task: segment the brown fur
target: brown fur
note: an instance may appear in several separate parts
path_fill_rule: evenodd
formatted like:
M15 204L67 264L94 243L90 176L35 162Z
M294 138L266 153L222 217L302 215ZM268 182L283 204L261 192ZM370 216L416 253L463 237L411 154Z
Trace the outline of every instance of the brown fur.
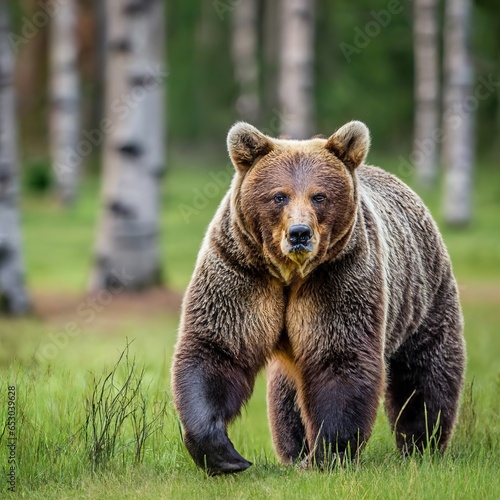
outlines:
M283 462L291 463L304 459L304 463L328 466L357 453L370 436L380 399L385 395L385 406L400 449L406 453L430 446L444 451L455 424L465 365L465 354L460 306L449 257L432 217L414 192L389 173L363 163L369 148L369 134L364 124L352 121L327 139L296 141L269 138L247 124L237 123L228 134L228 149L237 173L209 228L184 303L173 368L174 400L184 428L184 441L195 462L213 474L242 471L250 465L234 448L225 430L251 395L257 372L267 364L269 420L277 452ZM299 246L292 230L307 227L310 233ZM427 442L434 429L436 440Z

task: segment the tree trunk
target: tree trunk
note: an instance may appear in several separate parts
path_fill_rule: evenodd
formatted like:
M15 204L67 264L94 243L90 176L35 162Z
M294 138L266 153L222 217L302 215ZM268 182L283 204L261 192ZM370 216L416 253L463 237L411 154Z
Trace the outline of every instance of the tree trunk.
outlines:
M443 127L444 127L443 159L445 167L444 200L443 204L445 221L451 225L465 225L471 220L471 205L472 175L474 158L473 113L476 107L472 90L473 72L469 50L469 42L471 7L470 0L447 0L445 12L444 61L445 74Z
M106 10L104 0L96 0L93 7L95 19L95 40L92 76L94 80L94 86L92 98L93 103L91 124L98 124L103 117L104 113L105 70L106 34Z
M438 21L437 0L415 0L413 8L414 51L415 79L414 92L415 104L413 149L417 180L422 187L431 187L437 178L437 156L438 146L435 136L439 126L439 76Z
M21 240L18 209L19 185L18 173L17 132L14 89L13 84L13 61L12 50L7 37L9 26L7 2L1 1L0 6L0 313L19 315L28 311L30 306L24 283L24 267L21 250Z
M276 122L276 117L279 113L279 93L278 91L281 30L280 15L280 2L276 1L266 1L263 6L263 60L264 64L261 79L262 92L264 103L262 107L266 110L265 116L260 118L267 119L265 123L271 131L274 127L274 136L279 133L279 123Z
M314 0L281 0L281 22L280 73L279 94L282 117L281 133L293 139L302 139L310 137L314 130L313 120L314 110L313 90L314 82Z
M244 0L237 4L232 14L232 49L233 63L236 81L239 86L239 95L236 102L236 109L241 119L253 123L257 123L259 118L260 104L258 87L259 82L258 61L258 4L257 0Z
M50 45L50 83L51 101L50 124L50 141L53 172L55 173L58 196L63 205L70 205L75 201L81 165L83 158L78 147L80 136L80 126L78 58L77 21L77 6L75 0L70 0L61 4L57 13L51 20Z
M128 290L138 290L159 284L161 280L161 269L159 255L160 180L164 170L164 88L166 75L164 69L164 17L162 0L131 0L125 4L114 0L107 0L107 5L106 116L106 136L104 150L104 173L102 199L102 211L97 241L95 262L90 282L91 291L118 286Z

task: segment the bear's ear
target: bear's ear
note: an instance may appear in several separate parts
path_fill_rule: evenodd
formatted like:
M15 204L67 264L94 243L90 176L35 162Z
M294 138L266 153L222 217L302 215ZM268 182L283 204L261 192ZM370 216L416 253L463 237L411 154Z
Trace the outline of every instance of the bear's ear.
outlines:
M269 153L274 147L272 140L263 134L250 124L243 122L237 122L230 130L227 137L227 144L229 155L236 169L243 172L247 171L255 162L259 158Z
M327 140L326 149L339 158L349 169L353 170L363 163L370 147L370 136L369 131L365 124L359 121L351 121L340 128Z

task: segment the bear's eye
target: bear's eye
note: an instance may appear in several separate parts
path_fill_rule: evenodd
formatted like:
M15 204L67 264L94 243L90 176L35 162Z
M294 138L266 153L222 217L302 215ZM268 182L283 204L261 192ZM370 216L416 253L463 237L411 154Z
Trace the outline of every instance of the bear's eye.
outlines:
M312 198L313 202L317 203L321 203L325 201L326 199L326 195L322 194L323 193L319 193L312 196Z
M274 196L274 202L279 205L285 204L284 203L287 201L288 197L284 194L282 193L278 193L278 194Z

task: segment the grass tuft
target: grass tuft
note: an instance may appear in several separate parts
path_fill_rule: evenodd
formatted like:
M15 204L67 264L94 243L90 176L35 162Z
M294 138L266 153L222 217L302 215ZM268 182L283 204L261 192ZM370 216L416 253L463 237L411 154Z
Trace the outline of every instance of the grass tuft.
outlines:
M144 382L145 376L145 366L138 367L135 358L131 358L129 351L130 343L127 344L112 369L107 375L98 377L94 375L91 383L90 394L85 401L85 411L86 417L84 429L86 447L93 469L97 469L106 465L121 449L124 462L126 455L125 450L132 447L135 463L143 463L146 446L146 442L151 435L161 430L167 413L167 404L165 400L154 408L152 412L148 412L148 400L149 386Z

